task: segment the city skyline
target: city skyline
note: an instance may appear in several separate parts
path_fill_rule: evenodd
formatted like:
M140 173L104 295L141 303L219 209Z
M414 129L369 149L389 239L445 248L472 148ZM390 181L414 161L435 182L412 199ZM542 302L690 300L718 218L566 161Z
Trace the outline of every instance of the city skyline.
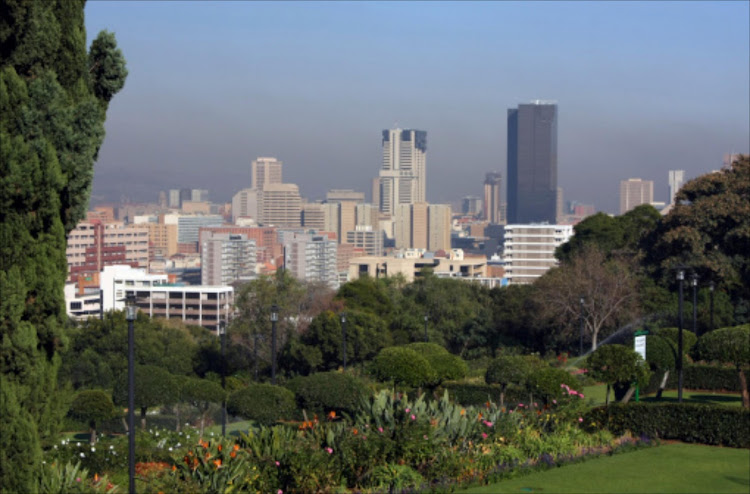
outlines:
M559 111L558 183L568 200L594 204L601 210L616 213L618 181L633 175L656 182L656 200L666 200L668 169L685 169L686 180L720 167L723 154L748 151L750 88L747 2L553 3L278 3L142 3L88 2L86 20L90 40L101 28L114 31L127 59L130 75L124 91L110 106L106 138L95 171L92 202L117 201L123 195L137 201L154 201L160 190L189 187L210 189L212 201L224 202L249 185L250 162L260 156L273 156L285 163L285 181L299 185L302 197L321 200L328 189L349 188L369 192L373 175L382 160L380 130L394 127L422 129L430 134L430 154L427 166L427 202L454 204L466 195L481 195L485 173L496 169L506 176L506 109L537 99L557 100Z

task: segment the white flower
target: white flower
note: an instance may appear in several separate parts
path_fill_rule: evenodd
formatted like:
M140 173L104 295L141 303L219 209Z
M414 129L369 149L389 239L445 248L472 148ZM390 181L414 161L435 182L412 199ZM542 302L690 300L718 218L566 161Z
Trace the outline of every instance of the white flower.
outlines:
M85 454L82 452L81 451L80 456L81 458L85 458Z
M174 448L170 447L169 446L168 451L172 452L174 450L172 449Z
M91 448L91 452L95 452L95 450L96 452L95 447L92 446Z
M112 446L111 444L109 447L110 450L113 450L114 448L113 444Z
M155 436L159 437L157 436L159 436L159 432L157 431L155 434Z

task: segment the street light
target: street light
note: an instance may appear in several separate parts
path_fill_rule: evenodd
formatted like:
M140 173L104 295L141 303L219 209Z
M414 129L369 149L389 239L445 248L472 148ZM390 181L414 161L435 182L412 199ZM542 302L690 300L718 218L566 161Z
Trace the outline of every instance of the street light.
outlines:
M693 333L698 337L697 320L697 290L699 277L697 273L693 273L691 277L691 281L693 292Z
M676 279L677 278L679 287L678 294L678 319L679 323L678 328L678 359L677 363L678 371L678 402L682 404L683 398L683 284L685 277L685 272L683 267L678 267Z
M425 342L429 342L428 335L428 327L429 313L424 314L424 338Z
M271 307L272 336L271 347L271 357L272 361L271 378L271 382L274 386L276 383L276 346L277 342L276 329L278 318L278 306L274 304Z
M579 320L580 318L579 345L579 356L583 356L583 347L584 325L584 306L585 300L583 296L581 296L579 301L580 303L580 315Z
M226 324L224 320L220 320L218 326L218 330L221 340L221 382L222 390L226 393L226 341ZM226 433L226 418L227 413L226 404L226 397L224 396L222 400L222 437L225 437Z
M714 299L715 283L712 279L709 284L710 298L710 330L713 331L714 329Z
M128 322L128 425L128 450L129 494L135 494L135 416L134 412L135 408L135 362L134 322L137 316L136 296L134 292L129 292L126 296L126 318Z
M342 328L342 342L343 364L343 369L346 370L347 364L347 347L346 318L346 313L342 312L340 316L341 320Z

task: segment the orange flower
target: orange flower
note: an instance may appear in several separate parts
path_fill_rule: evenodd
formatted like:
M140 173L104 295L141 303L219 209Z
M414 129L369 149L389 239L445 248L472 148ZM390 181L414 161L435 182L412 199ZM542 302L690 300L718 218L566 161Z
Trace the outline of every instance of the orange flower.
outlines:
M334 420L336 418L336 414L335 411L332 411L328 413L328 419L330 420Z
M357 428L353 428L352 432L353 432L354 435L357 435L359 431L358 430Z
M235 451L233 451L230 453L230 457L232 458L235 458L237 454Z
M218 451L221 452L222 450L222 446L220 443L217 447Z
M478 420L480 420L484 417L483 416L482 412L479 412L478 416Z
M213 463L217 469L221 467L221 459L216 459L218 460L214 460Z
M94 478L94 482L98 482L99 480L99 478L98 473L95 473Z
M236 451L240 449L239 445L237 444L236 443L233 447L233 450Z
M464 416L466 412L466 410L465 409L461 409L460 414L462 416Z
M177 470L177 469L176 465L172 465L172 470L173 472Z

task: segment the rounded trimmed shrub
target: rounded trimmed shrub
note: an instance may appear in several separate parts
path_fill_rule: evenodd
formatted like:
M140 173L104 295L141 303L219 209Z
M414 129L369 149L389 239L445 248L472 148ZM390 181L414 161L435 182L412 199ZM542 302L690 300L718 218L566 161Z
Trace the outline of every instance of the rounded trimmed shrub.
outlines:
M369 395L369 389L361 380L351 375L333 371L329 371L296 378L287 383L287 387L294 392L299 407L306 410L321 413L332 411L341 412L352 414L358 409L362 399Z
M655 371L663 371L675 369L676 365L676 347L670 339L663 338L658 335L647 335L646 352L646 360L649 364L650 368Z
M521 386L525 385L527 379L533 368L527 357L514 355L511 356L503 355L492 360L489 365L485 374L485 382L488 384L499 384L503 390L510 385L516 385Z
M448 350L439 344L427 342L415 342L402 346L406 348L410 349L425 357L433 355L449 354Z
M436 375L435 385L447 380L457 380L462 379L468 374L468 364L460 357L447 352L443 354L426 355L426 359L432 368Z
M370 364L370 371L375 378L385 382L392 381L397 385L404 385L414 387L423 386L433 382L436 378L436 374L430 365L427 359L411 349L402 347L389 347L380 351Z
M564 393L563 389L560 385L564 384L573 389L580 392L580 383L576 378L566 371L562 369L553 367L546 367L548 368L536 369L529 374L527 384L529 391L546 404L550 402L554 399L558 399L562 397Z
M230 414L253 420L265 425L269 425L281 420L290 419L294 416L296 409L295 397L293 392L283 387L263 383L261 384L253 384L230 394L227 404L227 409Z
M675 352L678 346L679 328L670 327L668 328L661 328L655 331L655 334L660 337L668 339L674 344ZM697 343L698 337L691 331L683 327L683 350L686 354Z
M71 404L69 412L72 417L87 423L92 428L96 428L96 423L113 418L117 415L117 411L109 394L101 390L84 390L78 392Z

